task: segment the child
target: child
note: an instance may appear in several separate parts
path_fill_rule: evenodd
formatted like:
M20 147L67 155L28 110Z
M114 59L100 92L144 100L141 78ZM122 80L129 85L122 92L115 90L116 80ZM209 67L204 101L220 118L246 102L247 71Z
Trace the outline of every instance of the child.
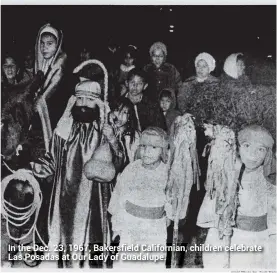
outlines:
M42 86L38 91L38 96L36 105L36 109L40 116L43 127L44 138L47 146L52 134L52 128L55 127L61 115L67 98L63 98L63 96L58 95L49 101L58 90L58 87L61 83L62 78L64 74L64 67L67 57L67 56L61 49L63 38L62 32L54 28L49 24L42 27L39 31L36 43L35 54L35 75L40 70L45 74L45 80Z
M156 103L158 100L158 96L162 89L167 88L173 88L177 97L178 92L182 85L180 73L179 72L174 65L166 62L167 52L166 45L160 42L156 42L151 46L149 51L151 60L151 63L146 65L144 68L145 71L150 80L149 85L151 93L151 97Z
M176 103L175 94L174 90L170 88L165 88L167 89L163 89L159 97L160 108L161 108L165 117L167 127L167 131L168 133L170 132L170 128L174 121L176 117L181 115L180 111L175 109Z
M152 244L166 246L167 228L165 213L166 198L165 191L168 176L167 164L166 166L168 143L166 134L162 129L155 127L148 127L142 134L140 141L140 159L128 165L119 177L110 201L109 207L109 211L112 215L112 220L113 238L120 235L120 246L126 244L129 246L138 244L139 246ZM142 265L156 265L165 266L165 260L160 260L155 263L152 261L142 261ZM139 255L139 253L145 254L148 252L140 248L138 253L134 252L127 252L127 254ZM128 267L128 261L125 261L119 260L120 262ZM149 255L158 253L149 251ZM161 252L164 258L166 252ZM138 266L138 260L134 263ZM133 264L135 261L129 261Z
M113 111L109 115L109 119L114 129L115 135L121 144L123 148L124 152L124 162L123 169L131 162L133 162L135 158L135 153L139 145L139 140L140 136L136 117L133 105L127 98L123 97L115 103Z
M120 95L124 95L127 91L126 85L125 84L128 77L128 73L134 68L135 68L135 64L136 60L137 49L136 47L132 45L128 45L128 46L124 52L123 55L123 63L121 63L120 68L118 74L118 81L120 93Z
M238 189L236 202L232 201L228 205L226 210L228 214L228 207L232 208L233 203L238 204L235 206L235 214L233 232L230 238L229 246L260 246L264 249L260 252L256 251L243 252L234 250L229 252L230 258L230 268L249 269L272 269L276 267L276 186L272 184L265 178L271 170L272 152L274 141L269 132L263 127L256 125L249 125L238 133L239 151L239 158L236 159L235 169L237 173L238 181ZM210 228L206 240L205 245L226 247L226 242L224 239L220 240L218 236L219 225L215 223L218 216L212 209L213 200L207 197L208 190L200 210L198 217L198 225L205 228ZM204 268L223 268L225 251L217 252L208 252L204 251L203 258Z
M17 59L13 54L6 54L3 59L2 68L2 88L4 89L8 87L11 87L16 85L21 84L23 85L28 83L31 79L24 69L21 68L19 63Z
M135 111L138 123L138 127L140 132L141 132L150 126L156 126L166 130L166 125L165 118L160 108L157 103L152 101L149 99L147 87L148 85L145 72L139 69L135 68L129 72L128 76L127 85L127 92L125 96L127 98L131 101L134 106Z

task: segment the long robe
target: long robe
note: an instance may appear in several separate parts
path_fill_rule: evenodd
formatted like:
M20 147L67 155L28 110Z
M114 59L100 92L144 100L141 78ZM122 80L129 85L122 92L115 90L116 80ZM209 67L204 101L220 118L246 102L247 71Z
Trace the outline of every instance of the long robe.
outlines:
M49 242L48 244L50 251L54 251L55 246L62 244L62 250L66 250L66 246L72 245L79 246L103 242L103 235L102 231L103 225L103 185L86 178L83 172L83 166L92 156L100 143L100 134L97 122L89 123L73 123L69 136L66 140L59 135L56 129L52 138L49 153L38 163L32 165L33 171L35 176L41 178L46 178L53 175L53 183L50 203L48 220ZM67 267L74 267L72 261L64 261ZM108 226L108 243L110 240L110 230ZM70 247L64 253L72 254ZM114 153L116 160L119 159L118 154ZM109 196L112 189L111 183L109 189ZM75 263L79 264L79 261Z
M276 187L264 179L263 170L263 165L256 170L250 173L246 173L242 176L241 185L238 195L239 199L239 205L237 209L236 225L233 229L233 234L231 238L231 246L237 245L252 246L256 245L264 247L262 252L246 252L230 251L230 269L271 269L276 268ZM215 223L217 216L212 208L216 204L206 195L199 213L197 224L202 227L210 228L206 240L205 245L225 247L225 241L219 239L218 230ZM203 260L204 268L223 268L224 262L224 255L226 255L224 251L218 252L203 252ZM252 221L250 220L259 217L259 221ZM245 219L251 222L250 223L244 220Z
M142 245L160 245L165 247L167 234L165 212L162 217L154 219L153 210L163 208L166 204L166 200L165 189L167 181L167 166L161 162L159 166L153 170L148 170L142 166L142 161L139 159L128 165L118 179L109 204L109 211L112 215L112 226L113 232L120 232L120 247L125 244L129 246ZM149 267L158 267L165 268L165 260L161 260L155 263L151 261L125 261L119 258L119 263L114 263L114 267L125 267L129 268L135 264L136 266L141 265ZM144 251L140 248L138 252L127 252L121 251L119 256L123 258L124 254L129 254L138 255L142 253L146 255L148 251ZM148 255L163 255L165 259L166 252L160 251L150 251ZM143 208L144 214L146 210L149 216L139 215L139 208Z

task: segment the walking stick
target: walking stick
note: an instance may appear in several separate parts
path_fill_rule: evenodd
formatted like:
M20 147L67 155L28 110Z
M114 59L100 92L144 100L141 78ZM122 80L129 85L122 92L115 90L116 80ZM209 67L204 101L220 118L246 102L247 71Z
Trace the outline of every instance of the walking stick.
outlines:
M98 182L102 184L101 186L103 201L102 199L103 209L102 227L103 237L103 244L104 248L108 242L107 234L108 236L108 228L107 221L108 223L107 214L109 198L108 195L109 184L113 179L115 175L115 169L112 163L112 155L109 146L104 137L102 137L100 145L95 152L93 157L87 162L84 168L87 178ZM108 73L104 65L100 61L96 60L89 60L84 62L75 69L74 72L75 74L85 66L91 64L95 64L99 65L102 69L104 73L104 109L104 115L101 126L101 130L102 132L103 124L107 122L108 118L107 108L108 104ZM104 249L103 254L107 256L107 252ZM106 268L107 264L103 262L103 267Z

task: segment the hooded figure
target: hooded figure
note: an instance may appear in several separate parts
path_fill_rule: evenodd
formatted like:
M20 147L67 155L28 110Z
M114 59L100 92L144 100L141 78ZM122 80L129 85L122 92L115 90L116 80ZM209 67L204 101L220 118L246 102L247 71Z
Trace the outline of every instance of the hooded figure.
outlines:
M67 56L61 49L63 40L63 36L62 31L57 30L49 24L45 24L39 31L36 42L35 51L35 75L40 69L44 74L45 80L41 88L38 90L36 107L41 119L44 137L47 151L50 139L52 135L52 128L56 126L56 121L59 117L56 116L61 106L56 104L59 102L60 95L54 96L50 103L49 99L58 91L58 88L64 74L64 68Z
M232 229L232 235L231 233L229 246L236 248L230 252L230 268L249 269L261 268L266 269L272 269L276 267L276 187L265 178L271 166L272 156L272 148L274 144L273 138L265 128L257 125L252 125L246 127L238 133L239 155L234 164L234 169L235 175L230 177L238 181L234 181L237 188L234 198L229 198L226 210L228 214L228 207L232 209L234 203L235 207L234 217L231 221ZM220 228L216 219L219 215L215 212L215 206L216 198L209 198L210 193L207 192L198 216L197 223L200 226L209 229L205 244L210 246L225 247L227 242L224 239L220 240L218 231ZM203 258L204 268L223 268L224 260L225 250L220 252L203 252ZM262 246L262 251L253 251L241 252L236 249L240 244L245 247ZM233 170L224 169L226 174L232 174ZM232 196L231 190L228 189L228 195Z
M54 247L60 244L64 247L58 249L71 255L75 249L70 248L66 249L69 244L79 246L87 246L91 244L103 242L102 224L103 214L103 185L95 181L87 179L84 172L84 166L87 161L91 159L99 145L103 134L106 138L111 149L113 162L115 166L119 166L122 158L122 152L116 140L113 141L104 131L104 108L107 107L100 98L101 94L101 90L100 86L97 82L87 81L78 83L75 89L75 94L69 99L68 104L53 134L49 153L37 163L32 163L32 169L35 176L41 178L53 177L53 183L48 217L49 247L50 251L55 251ZM69 260L64 262L63 266L72 267L77 264L78 267L81 260L75 261ZM89 261L89 266L95 266L95 261ZM108 243L110 240L110 231L108 226ZM108 195L110 195L112 185L110 185Z
M233 53L227 57L224 63L223 69L225 73L222 74L221 78L221 82L224 83L234 82L236 85L241 85L241 84L245 85L250 84L250 81L248 77L245 73L245 65L244 54L242 53Z

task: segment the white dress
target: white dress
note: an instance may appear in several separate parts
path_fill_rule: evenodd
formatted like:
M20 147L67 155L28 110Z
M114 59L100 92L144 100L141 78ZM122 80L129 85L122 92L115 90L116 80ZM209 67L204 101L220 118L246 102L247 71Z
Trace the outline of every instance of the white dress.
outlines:
M161 162L159 166L154 170L150 170L143 167L141 160L137 160L128 165L118 179L109 204L109 211L112 215L112 230L120 233L120 246L125 244L129 246L140 245L140 251L136 252L129 251L125 252L123 251L119 253L120 257L125 254L139 255L141 253L146 256L147 251L142 251L141 245L160 245L165 247L167 234L166 219L164 211L165 201L166 203L165 189L167 181L167 166ZM166 251L152 251L148 255L162 255L164 259L155 263L151 261L124 261L120 260L119 263L114 263L114 267L124 267L129 268L141 264L145 267L156 267L158 265L165 269L165 261ZM142 213L139 208L147 214Z
M230 252L230 269L271 269L276 268L276 258L274 253L276 253L276 218L276 200L274 196L276 187L266 181L263 175L263 166L254 171L249 173L244 172L241 183L242 186L239 191L239 206L237 210L237 219L241 217L264 217L266 228L260 231L255 231L253 226L246 230L239 228L233 228L233 234L231 238L231 246L239 245L250 246L263 246L263 252L254 251L252 252L242 252L234 251ZM217 217L212 215L212 211L207 211L214 206L208 203L211 202L206 195L198 216L197 225L203 227L210 227L206 240L205 245L214 246L220 246L225 247L225 241L219 239L218 231L213 222ZM224 264L224 258L225 252L215 252L203 251L203 260L204 268L223 268ZM236 225L239 226L238 220Z

